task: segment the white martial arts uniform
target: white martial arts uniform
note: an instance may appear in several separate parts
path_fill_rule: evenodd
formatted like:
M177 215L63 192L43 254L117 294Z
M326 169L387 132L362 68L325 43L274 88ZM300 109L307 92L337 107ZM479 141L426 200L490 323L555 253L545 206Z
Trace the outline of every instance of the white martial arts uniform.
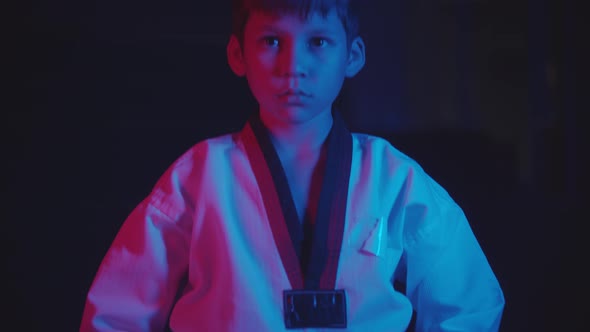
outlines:
M246 152L245 126L241 132L206 140L197 144L176 161L160 179L148 197L137 206L124 223L102 263L89 291L80 331L162 331L168 321L173 331L285 331L282 291L293 288L282 261L250 160ZM414 310L417 314L416 331L498 331L504 305L502 290L461 209L437 183L426 174L418 164L381 138L355 132L352 136L352 158L342 242L334 288L346 290L348 331L405 331ZM405 283L405 295L393 288L394 278Z

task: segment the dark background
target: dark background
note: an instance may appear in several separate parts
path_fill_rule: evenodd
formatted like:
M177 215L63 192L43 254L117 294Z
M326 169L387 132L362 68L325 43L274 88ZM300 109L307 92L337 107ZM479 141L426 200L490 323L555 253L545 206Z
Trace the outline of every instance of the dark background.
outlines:
M577 236L588 217L581 214L585 203L582 181L587 150L582 148L580 116L581 90L578 72L583 60L580 6L569 0L516 1L466 0L377 1L367 1L361 20L361 31L367 46L367 66L346 87L341 111L352 129L386 137L397 147L418 161L462 205L503 287L507 302L501 331L568 331L587 320L586 294L588 285L576 263L583 267L588 260ZM244 81L234 77L226 63L225 48L229 32L229 5L224 1L130 2L124 1L70 2L62 1L36 3L24 21L33 33L27 60L32 75L26 77L30 94L24 109L11 113L11 143L5 152L10 196L4 242L8 253L8 317L18 322L19 330L77 331L86 294L100 261L125 218L148 193L166 167L198 140L239 129L255 105Z

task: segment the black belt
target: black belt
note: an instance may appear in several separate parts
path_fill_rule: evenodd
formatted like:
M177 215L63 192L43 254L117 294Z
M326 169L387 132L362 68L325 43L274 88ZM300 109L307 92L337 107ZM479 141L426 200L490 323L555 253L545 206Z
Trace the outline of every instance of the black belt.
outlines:
M346 295L344 290L285 290L283 293L283 302L285 326L289 329L312 327L335 328L346 328L347 323Z

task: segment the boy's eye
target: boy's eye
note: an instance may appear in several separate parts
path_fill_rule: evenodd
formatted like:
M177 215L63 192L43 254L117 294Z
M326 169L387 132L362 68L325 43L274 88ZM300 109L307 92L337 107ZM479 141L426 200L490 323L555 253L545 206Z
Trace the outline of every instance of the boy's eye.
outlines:
M279 39L276 37L270 36L266 36L268 37L263 37L263 41L266 46L274 47L278 46L279 43Z
M327 46L328 43L327 39L320 37L315 37L311 39L310 44L311 46L318 47L322 47Z

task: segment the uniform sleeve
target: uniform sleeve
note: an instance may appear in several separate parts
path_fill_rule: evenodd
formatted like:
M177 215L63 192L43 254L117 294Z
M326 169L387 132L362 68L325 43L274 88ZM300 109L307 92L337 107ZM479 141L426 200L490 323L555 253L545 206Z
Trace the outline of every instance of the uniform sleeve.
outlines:
M406 294L412 303L416 312L416 331L498 331L505 303L504 296L498 281L463 212L452 200L441 195L431 204L409 206L406 215L406 224L412 224L406 253L407 285Z
M192 210L183 183L187 179L176 169L170 169L160 180L150 195L134 209L124 222L102 261L87 295L80 331L160 331L164 329L180 283L187 272Z

